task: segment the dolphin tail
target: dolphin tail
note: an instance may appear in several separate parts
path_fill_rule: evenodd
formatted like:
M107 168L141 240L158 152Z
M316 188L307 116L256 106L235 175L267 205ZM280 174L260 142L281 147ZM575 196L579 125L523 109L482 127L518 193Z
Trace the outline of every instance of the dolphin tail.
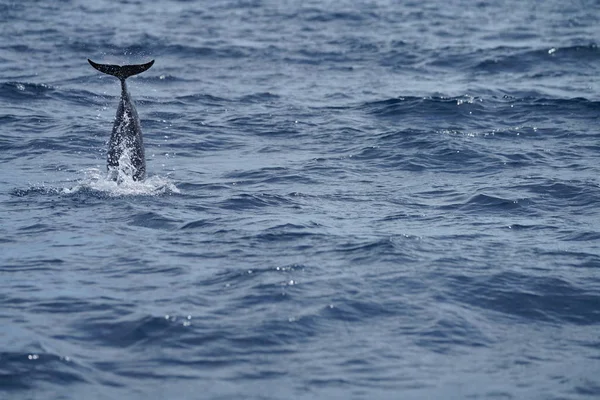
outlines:
M138 74L147 70L154 64L154 60L151 61L145 64L131 65L123 65L123 66L107 64L99 64L92 61L89 58L88 61L94 68L103 73L115 76L121 80L124 80L131 76Z

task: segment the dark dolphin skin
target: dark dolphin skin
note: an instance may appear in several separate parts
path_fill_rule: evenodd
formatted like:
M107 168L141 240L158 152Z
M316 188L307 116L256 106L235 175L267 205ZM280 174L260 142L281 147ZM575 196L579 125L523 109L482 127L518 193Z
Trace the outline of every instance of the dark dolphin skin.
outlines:
M138 74L147 70L154 64L154 59L146 64L134 65L126 65L122 66L96 63L88 59L88 61L93 67L99 71L119 78L121 85L121 96L113 127L108 149L107 164L108 169L119 167L119 160L124 152L128 152L133 167L132 176L133 180L138 181L143 180L146 175L146 169L144 149L140 121L135 107L126 86L126 79L131 76Z

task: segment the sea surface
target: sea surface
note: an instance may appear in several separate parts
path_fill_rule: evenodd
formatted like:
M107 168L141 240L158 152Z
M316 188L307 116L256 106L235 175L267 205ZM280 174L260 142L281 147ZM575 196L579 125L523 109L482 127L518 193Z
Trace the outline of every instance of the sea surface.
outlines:
M600 399L600 2L593 0L551 1L356 1L338 0L110 1L106 0L0 1L0 398L4 400L324 399ZM149 177L143 182L107 180L106 152L120 93L118 80L93 69L87 61L128 64L157 60L151 69L127 81L142 121Z

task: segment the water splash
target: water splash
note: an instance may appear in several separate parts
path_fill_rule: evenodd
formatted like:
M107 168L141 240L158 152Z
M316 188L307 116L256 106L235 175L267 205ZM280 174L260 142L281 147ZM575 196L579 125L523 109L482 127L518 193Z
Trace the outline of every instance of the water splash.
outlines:
M77 183L74 187L61 189L63 194L74 194L82 191L93 190L112 197L129 196L144 196L153 195L176 194L181 193L174 183L166 177L155 175L148 178L142 181L134 181L131 175L127 173L127 169L119 168L115 168L106 173L96 168L91 168L83 171L85 177Z
M129 181L132 181L136 173L136 168L132 160L129 148L123 144L121 144L123 148L120 156L118 161L118 165L113 167L114 166L108 166L108 174L107 179L115 180L118 184L122 184Z

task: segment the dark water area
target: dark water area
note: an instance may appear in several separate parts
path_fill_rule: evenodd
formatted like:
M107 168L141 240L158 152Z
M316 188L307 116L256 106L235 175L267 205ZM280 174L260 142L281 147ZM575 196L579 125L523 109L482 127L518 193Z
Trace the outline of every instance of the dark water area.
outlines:
M287 1L0 1L0 399L600 399L600 47L600 4L596 1L501 2ZM151 69L127 80L143 126L148 179L116 183L106 178L107 144L120 95L118 80L92 69L86 61L127 64L157 60Z

